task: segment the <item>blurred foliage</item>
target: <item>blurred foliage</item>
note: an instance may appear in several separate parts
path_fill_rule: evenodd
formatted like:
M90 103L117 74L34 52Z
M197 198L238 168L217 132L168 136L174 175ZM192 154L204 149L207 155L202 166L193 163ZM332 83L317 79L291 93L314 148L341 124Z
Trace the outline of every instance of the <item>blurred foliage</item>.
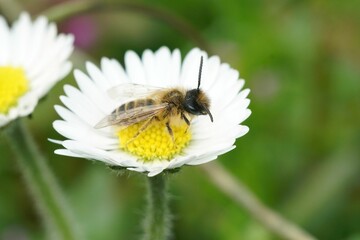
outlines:
M330 0L287 1L283 0L269 1L248 0L232 1L190 1L142 0L137 3L158 8L186 21L196 29L210 46L212 52L238 70L251 90L251 108L253 113L245 123L250 127L250 133L237 141L237 149L218 158L232 173L242 180L268 205L307 230L320 239L360 239L360 128L360 2L355 0L342 1ZM52 121L58 118L53 108L53 104L60 104L59 97L63 92L62 88L65 83L75 84L71 75L56 86L27 121L41 148L49 158L49 164L57 176L90 240L110 239L138 239L144 206L144 178L135 174L118 176L102 165L84 160L54 155L55 145L46 140L59 137L52 128ZM277 239L210 183L198 167L185 167L173 179L171 186L174 221L174 234L176 239L237 239L258 240ZM155 50L164 45L174 48L180 48L183 55L195 45L166 22L156 20L142 13L126 11L105 11L81 16L84 25L77 27L83 40L89 42L77 42L78 46L97 63L103 55L122 61L125 50L132 49L139 53L148 48ZM0 239L43 239L41 226L14 162L12 153L8 151L8 145L0 135ZM18 4L35 16L49 7L62 1L38 0L17 0ZM71 31L77 16L59 24L62 31ZM84 68L83 58L74 58L77 68Z

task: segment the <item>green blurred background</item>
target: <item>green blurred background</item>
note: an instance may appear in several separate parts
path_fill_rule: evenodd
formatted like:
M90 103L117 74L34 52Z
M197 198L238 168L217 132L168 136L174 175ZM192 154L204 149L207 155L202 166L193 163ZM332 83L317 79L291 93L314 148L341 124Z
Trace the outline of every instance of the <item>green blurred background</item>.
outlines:
M250 133L237 140L237 148L218 159L229 171L244 182L264 203L307 230L319 239L337 239L360 240L360 127L360 1L353 0L343 1L329 0L287 1L283 0L269 1L248 0L230 1L189 1L143 0L135 3L159 10L190 24L204 40L212 53L220 56L222 60L239 70L250 90L252 116L244 123L250 127ZM31 119L26 121L42 150L46 153L50 165L67 195L77 217L89 240L137 239L141 234L141 220L143 216L145 190L143 177L138 175L118 176L102 165L85 160L54 155L57 146L48 142L46 138L59 138L52 127L52 122L58 117L53 109L53 104L58 104L64 83L74 84L74 78L70 74L67 79L57 84L44 101L39 104ZM199 167L186 167L171 180L172 201L170 206L174 214L174 239L237 239L256 240L279 239L264 228L210 182L207 176ZM155 18L151 12L128 11L105 11L83 15L60 22L60 30L67 32L72 31L78 34L77 44L82 53L78 52L73 57L77 68L84 68L84 56L98 63L101 56L112 57L122 61L125 50L132 49L139 53L148 48L155 50L164 45L180 49L183 55L197 44L165 21ZM0 134L0 239L44 239L41 224L24 185L8 144ZM0 13L8 17L10 9L15 12L22 8L27 10L34 16L63 1L37 0L2 0Z

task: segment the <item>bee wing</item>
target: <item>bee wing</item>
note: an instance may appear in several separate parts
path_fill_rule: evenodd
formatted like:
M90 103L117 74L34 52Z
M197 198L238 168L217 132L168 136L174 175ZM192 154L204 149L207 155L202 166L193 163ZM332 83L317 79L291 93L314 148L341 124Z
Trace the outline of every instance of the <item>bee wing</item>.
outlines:
M125 127L145 120L155 116L165 109L168 105L167 103L163 103L159 104L146 106L143 106L127 110L121 111L115 111L101 120L101 121L93 127L97 129L109 126L116 125L120 127Z
M113 87L108 90L107 93L109 97L115 100L125 99L136 98L143 98L147 96L151 95L160 90L162 90L165 88L151 86L132 83L125 83Z

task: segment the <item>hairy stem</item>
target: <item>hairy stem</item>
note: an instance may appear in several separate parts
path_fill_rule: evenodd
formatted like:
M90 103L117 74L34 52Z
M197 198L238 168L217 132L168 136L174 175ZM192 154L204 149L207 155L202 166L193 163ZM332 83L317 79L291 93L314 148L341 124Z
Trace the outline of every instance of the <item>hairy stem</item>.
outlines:
M153 177L148 177L148 184L147 207L147 213L144 224L144 235L143 240L164 240L169 238L170 234L171 223L170 218L170 213L168 205L167 184L166 179L164 174L160 174Z
M47 231L48 236L47 239L74 240L82 239L79 233L74 220L67 204L64 196L47 164L45 159L35 144L33 139L21 120L17 120L8 126L4 132L7 139L14 152L26 185L35 204L38 212Z

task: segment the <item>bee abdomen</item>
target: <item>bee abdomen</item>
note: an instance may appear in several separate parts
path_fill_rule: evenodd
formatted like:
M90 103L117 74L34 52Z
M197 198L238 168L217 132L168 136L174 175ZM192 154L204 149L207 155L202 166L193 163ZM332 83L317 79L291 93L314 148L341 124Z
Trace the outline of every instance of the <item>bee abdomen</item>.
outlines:
M146 106L150 106L155 104L155 101L152 99L138 99L140 100L131 101L127 103L123 104L114 110L114 112L118 113L121 112L128 111L135 108Z
M141 99L136 101L135 102L135 106L136 108L146 106L150 106L155 104L155 101L151 99Z

